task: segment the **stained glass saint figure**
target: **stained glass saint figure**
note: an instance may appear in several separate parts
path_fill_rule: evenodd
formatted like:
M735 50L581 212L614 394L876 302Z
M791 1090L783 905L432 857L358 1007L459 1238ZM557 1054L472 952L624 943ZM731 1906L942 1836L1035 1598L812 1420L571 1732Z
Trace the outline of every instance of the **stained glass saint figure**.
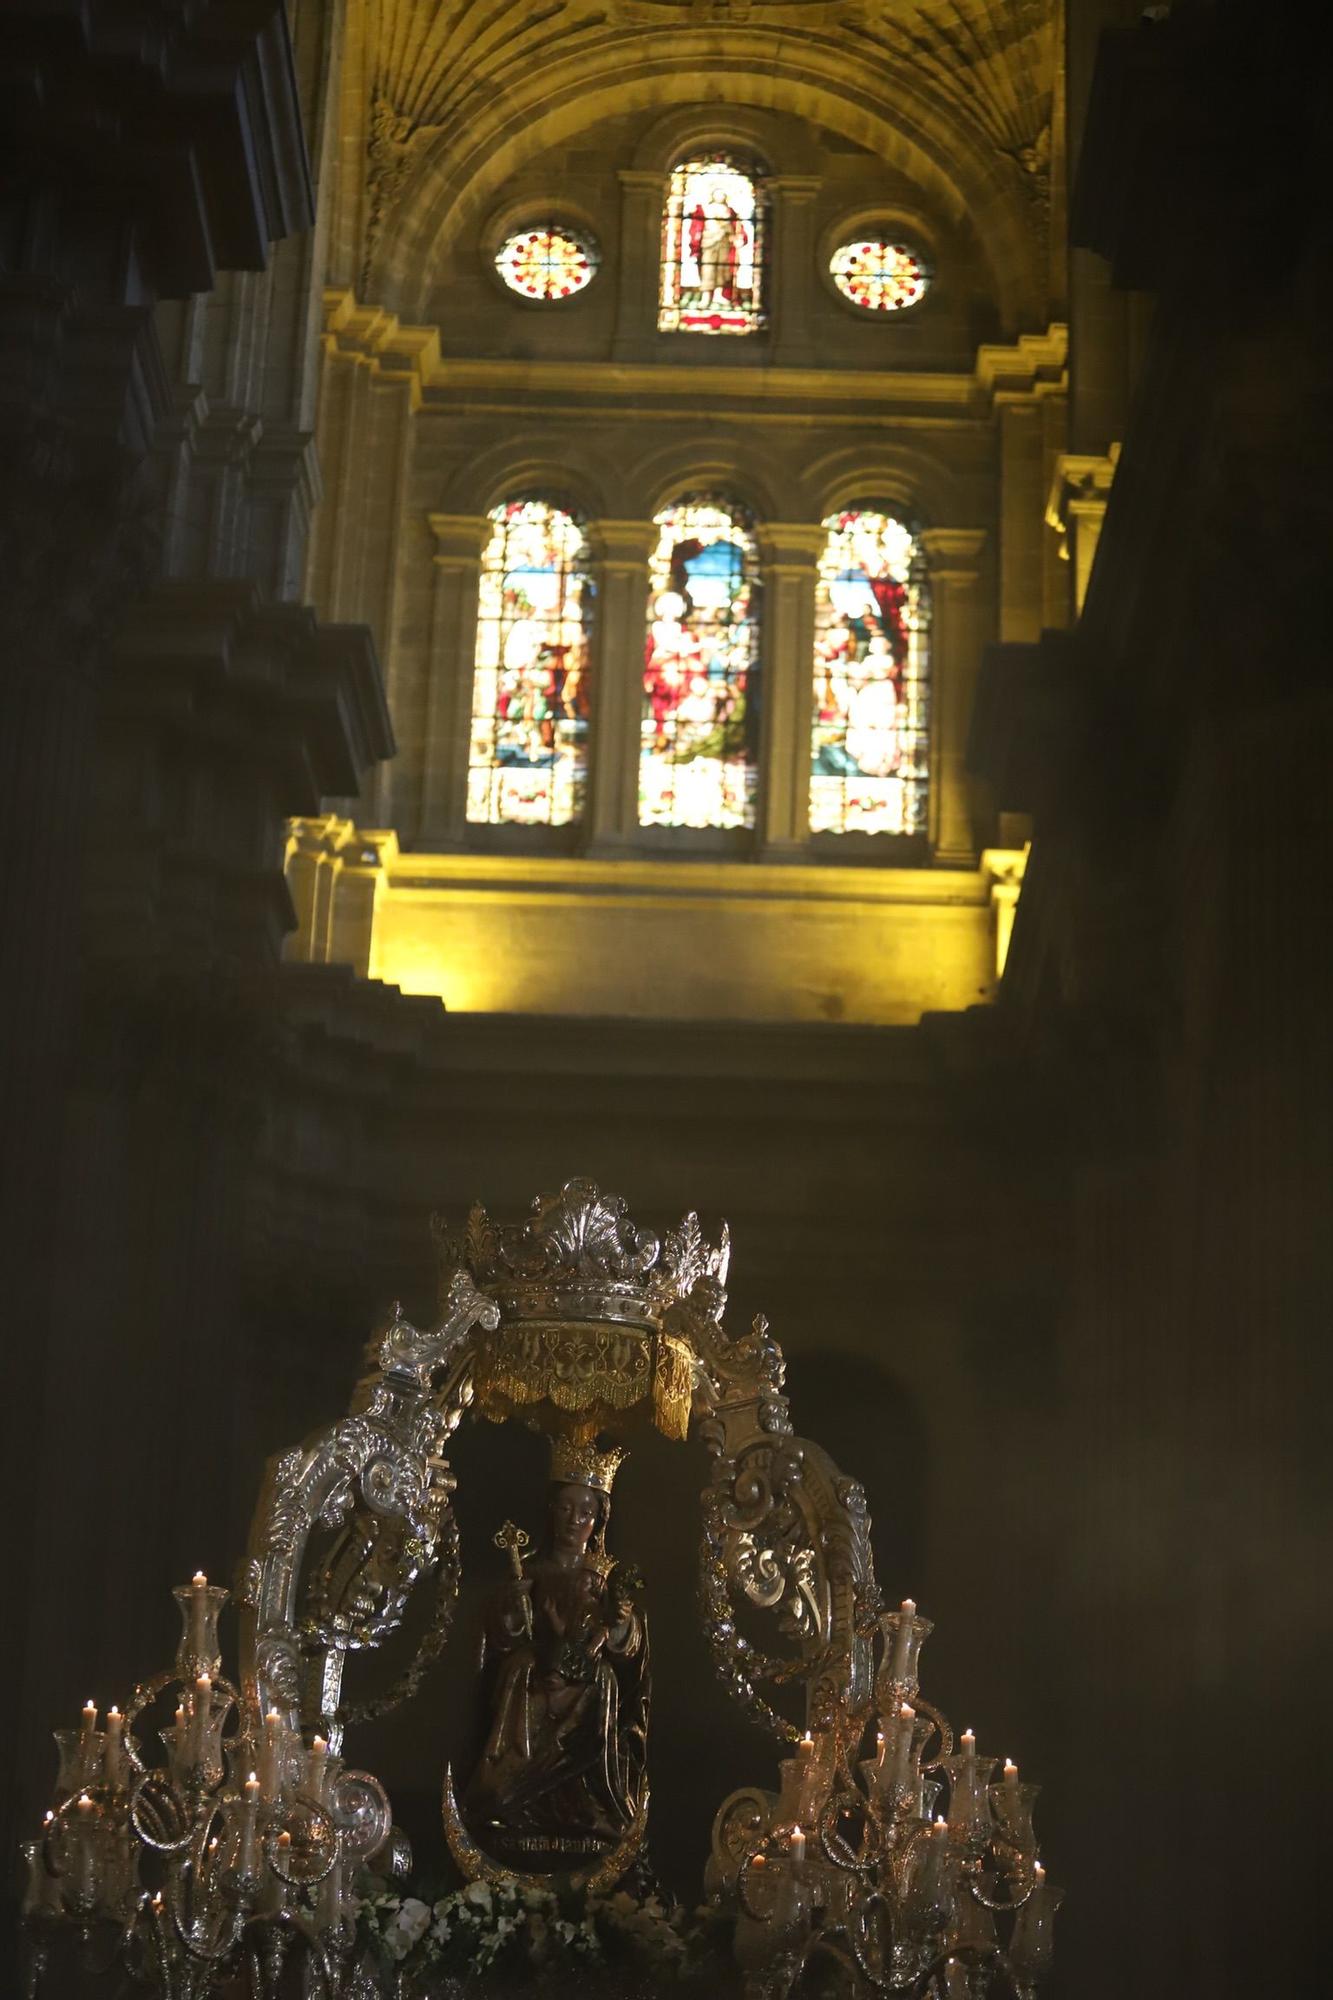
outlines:
M571 514L543 499L529 498L505 502L491 511L492 533L481 562L466 816L471 823L563 826L581 817L586 786L588 745L588 659L591 593L583 528Z
M644 665L639 797L641 825L703 828L745 828L754 824L757 783L759 629L757 555L746 510L718 496L689 495L657 515L658 540L650 561L650 601Z
M929 728L929 601L922 558L911 530L889 512L867 508L843 511L825 520L826 539L817 578L810 820L811 832L919 834L927 827Z
M750 333L765 324L766 207L753 169L724 153L682 161L672 172L663 220L659 330L710 333Z

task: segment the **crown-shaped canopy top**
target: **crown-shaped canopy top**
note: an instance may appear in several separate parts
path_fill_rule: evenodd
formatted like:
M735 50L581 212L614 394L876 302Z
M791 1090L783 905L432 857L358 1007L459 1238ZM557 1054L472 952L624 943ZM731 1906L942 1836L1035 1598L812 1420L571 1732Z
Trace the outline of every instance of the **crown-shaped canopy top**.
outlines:
M663 1236L632 1222L623 1196L603 1193L590 1179L571 1179L556 1193L536 1196L530 1217L520 1224L495 1223L481 1204L474 1204L461 1236L436 1223L445 1279L456 1269L466 1269L479 1289L496 1299L503 1321L540 1320L611 1322L658 1331L669 1305L687 1296L700 1277L709 1276L724 1285L729 1258L729 1234L724 1223L718 1245L708 1245L693 1211Z

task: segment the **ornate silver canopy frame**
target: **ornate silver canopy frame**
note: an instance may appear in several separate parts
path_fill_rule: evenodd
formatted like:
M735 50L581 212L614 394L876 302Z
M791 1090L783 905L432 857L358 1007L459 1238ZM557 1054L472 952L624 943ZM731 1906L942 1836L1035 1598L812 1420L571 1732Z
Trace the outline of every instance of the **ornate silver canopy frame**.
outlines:
M241 1615L239 1687L217 1681L216 1591L190 1595L177 1670L138 1690L111 1770L107 1734L90 1725L68 1755L46 1835L30 1849L29 1923L42 1954L59 1920L115 1916L127 1940L143 1930L154 1942L161 1992L194 2000L244 1959L254 1994L277 1993L285 1950L299 1935L329 1996L358 1993L347 1863L401 1846L378 1781L342 1765L346 1730L413 1697L446 1641L460 1578L446 1445L467 1411L579 1439L646 1428L702 1441L710 1463L701 1498L700 1599L713 1664L729 1692L785 1749L778 1789L745 1788L718 1806L705 1885L736 1910L736 1947L749 1995L779 2000L815 1952L842 1967L848 1992L911 1992L937 2000L1031 1991L1047 1960L1055 1898L1034 1855L1030 1787L1007 1765L1003 1781L918 1693L918 1650L930 1627L909 1602L886 1614L875 1579L864 1490L790 1424L782 1353L761 1315L739 1336L724 1327L729 1239L708 1245L693 1214L663 1238L630 1222L624 1201L578 1179L537 1200L524 1224L498 1225L476 1207L459 1235L440 1225L441 1316L423 1331L397 1311L373 1341L347 1415L269 1463L237 1592ZM412 1660L389 1686L361 1701L343 1693L348 1653L374 1650L399 1628L414 1590L430 1587L433 1602ZM184 1689L166 1770L151 1767L131 1722L168 1682ZM131 1851L153 1815L175 1842L145 1841L167 1860L164 1887L149 1898ZM488 1871L455 1826L451 1846L465 1873ZM189 1864L173 1879L170 1855Z

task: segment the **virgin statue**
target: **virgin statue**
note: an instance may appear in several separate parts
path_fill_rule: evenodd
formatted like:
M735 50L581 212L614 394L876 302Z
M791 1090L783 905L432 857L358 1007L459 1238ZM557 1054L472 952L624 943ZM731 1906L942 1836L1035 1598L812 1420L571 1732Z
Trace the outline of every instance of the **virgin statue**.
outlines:
M591 1441L557 1437L552 1443L552 1473L545 1536L528 1559L519 1554L525 1537L507 1526L496 1539L511 1552L515 1574L486 1607L481 1665L489 1720L484 1750L463 1795L463 1813L469 1833L486 1856L507 1868L549 1872L573 1869L603 1859L627 1842L644 1801L649 1684L647 1627L631 1596L638 1576L605 1553L611 1485L622 1451L598 1452Z

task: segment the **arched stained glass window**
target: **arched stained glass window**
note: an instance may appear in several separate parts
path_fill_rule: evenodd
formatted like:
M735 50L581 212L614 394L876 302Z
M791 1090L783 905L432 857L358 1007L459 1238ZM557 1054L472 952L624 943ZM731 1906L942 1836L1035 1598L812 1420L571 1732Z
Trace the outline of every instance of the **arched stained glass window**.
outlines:
M755 331L766 323L767 208L754 164L722 152L692 157L678 164L671 175L663 218L659 331L679 330L709 334L741 334Z
M911 528L889 512L871 506L842 511L825 520L826 539L817 577L810 825L813 833L865 832L910 835L926 831L929 739L929 596L922 556Z
M592 595L583 528L572 514L538 497L509 501L491 510L492 533L481 560L466 818L473 823L562 826L581 817L586 786L588 722L588 655Z
M759 634L757 556L750 518L742 507L717 495L688 494L655 516L658 539L650 561L649 619L645 655L638 815L643 826L742 828L754 825L757 779Z
M599 256L595 243L585 233L556 222L521 229L506 238L496 256L496 268L507 287L524 298L551 303L573 295L588 285L598 269Z

